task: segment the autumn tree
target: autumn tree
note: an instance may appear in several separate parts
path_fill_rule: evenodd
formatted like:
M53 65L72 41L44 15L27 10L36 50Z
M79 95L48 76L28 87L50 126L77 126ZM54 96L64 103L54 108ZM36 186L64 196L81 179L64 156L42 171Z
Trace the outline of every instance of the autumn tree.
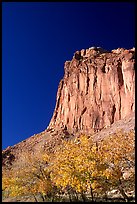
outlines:
M30 194L34 196L35 200L36 201L37 201L36 196L39 192L40 193L43 200L44 201L49 195L52 190L52 186L50 178L50 173L48 170L48 165L49 157L47 154L39 152L38 154L38 151L36 155L32 154L24 153L21 160L22 161L20 165L17 170L18 171L11 171L10 176L11 177L4 177L3 180L3 188L4 188L9 191L9 196L21 196Z
M81 136L81 137L74 140L69 141L65 141L63 145L56 152L52 167L52 178L55 183L58 187L67 190L65 189L70 189L77 193L80 193L83 200L84 201L86 200L85 193L90 190L91 196L93 201L93 197L92 186L95 182L97 175L99 176L100 171L98 167L99 165L99 159L96 153L97 152L96 148L96 144L89 142L88 137L84 135ZM69 190L68 193L69 195Z
M81 200L86 201L90 193L91 200L95 202L95 195L100 196L105 195L107 199L107 195L108 191L117 188L125 200L130 201L125 191L124 186L125 181L124 177L126 169L133 169L135 157L134 150L134 130L127 133L120 130L115 133L107 136L100 141L93 142L92 138L82 135L81 136L64 142L55 149L54 153L49 155L43 151L32 154L24 153L20 161L21 163L17 171L11 171L9 175L4 174L2 188L11 196L27 195L28 193L34 196L36 203L37 201L37 195L40 194L44 202L50 198L52 202L56 196L68 194L70 201L77 201ZM132 171L129 179L134 180L134 171Z
M122 183L123 185L123 175L125 170L128 169L133 168L135 159L134 158L134 139L135 139L134 135L134 131L126 132L122 132L124 131L120 130L115 133L106 137L103 141L102 140L98 146L98 154L100 155L102 162L107 165L105 165L106 167L102 173L101 185L102 185L104 189L105 185L107 191L113 188L117 188L120 192L122 195L124 199L128 201L129 199L125 192ZM134 173L130 176L134 177Z
M65 189L69 189L68 193L73 190L74 192L79 193L83 196L86 193L90 191L92 199L94 199L93 193L101 194L105 194L107 197L107 192L113 188L118 188L125 200L129 200L122 186L123 169L124 169L134 164L134 132L130 131L129 133L125 133L121 131L119 131L112 135L108 135L103 141L96 143L89 139L85 136L81 136L81 137L74 140L69 141L65 141L62 146L59 147L55 154L54 159L51 166L52 170L51 177L53 181L57 186L63 190Z

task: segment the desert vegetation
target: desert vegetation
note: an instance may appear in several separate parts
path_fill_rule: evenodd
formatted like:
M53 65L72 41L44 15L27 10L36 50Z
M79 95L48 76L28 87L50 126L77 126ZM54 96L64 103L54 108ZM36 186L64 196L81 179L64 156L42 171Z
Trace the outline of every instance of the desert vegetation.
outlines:
M33 202L45 202L49 201L52 202L56 201L61 202L70 201L68 202L79 201L87 202L90 201L94 201L98 202L103 200L107 202L114 198L110 194L113 192L118 192L119 196L119 201L125 201L129 202L132 198L130 197L129 192L134 189L135 174L134 170L135 154L134 150L135 148L135 139L134 130L127 133L120 130L106 137L101 141L97 142L93 142L92 137L87 137L86 135L82 135L76 138L62 142L62 144L55 149L53 153L42 152L30 154L24 153L21 165L20 165L15 172L15 168L11 169L9 173L3 172L2 184L3 198L13 197L14 198L23 199L27 196L32 199Z

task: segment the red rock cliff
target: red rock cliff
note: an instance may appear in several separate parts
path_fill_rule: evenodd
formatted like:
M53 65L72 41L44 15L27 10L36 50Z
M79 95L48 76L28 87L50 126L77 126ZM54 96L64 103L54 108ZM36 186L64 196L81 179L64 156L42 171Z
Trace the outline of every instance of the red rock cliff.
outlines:
M74 55L72 61L66 61L64 68L65 72L64 77L60 82L58 89L56 102L56 106L50 123L48 128L60 128L62 127L69 130L73 132L80 130L86 131L88 132L92 130L96 131L101 129L119 120L124 118L129 115L135 111L135 72L134 68L135 60L135 48L128 50L121 48L116 49L109 52L99 47L93 47L85 50L77 51Z

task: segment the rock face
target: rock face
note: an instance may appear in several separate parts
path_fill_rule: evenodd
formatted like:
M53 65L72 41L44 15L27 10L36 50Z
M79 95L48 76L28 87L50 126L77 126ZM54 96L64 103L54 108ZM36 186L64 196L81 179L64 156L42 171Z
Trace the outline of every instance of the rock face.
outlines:
M126 117L135 111L135 72L134 68L135 60L135 48L127 50L122 48L110 51L106 51L99 47L93 47L88 49L75 52L72 61L66 61L64 67L65 72L64 77L60 82L58 89L56 102L56 106L50 123L47 129L58 128L63 128L73 133L79 131L91 132L91 130L96 131L100 130L107 126L108 126L117 121Z
M56 151L56 147L62 143L62 141L77 137L83 132L90 136L95 132L96 132L92 137L95 142L100 140L122 128L125 131L133 130L135 125L135 72L134 68L135 60L135 48L128 50L121 48L109 52L100 48L93 47L85 50L77 51L74 55L72 60L66 62L64 67L65 71L64 78L61 80L58 88L56 105L53 116L47 129L40 133L34 135L13 146L9 147L2 151L2 172L10 171L12 167L16 171L22 164L25 154L32 154L41 151L52 152ZM102 131L97 131L102 129Z

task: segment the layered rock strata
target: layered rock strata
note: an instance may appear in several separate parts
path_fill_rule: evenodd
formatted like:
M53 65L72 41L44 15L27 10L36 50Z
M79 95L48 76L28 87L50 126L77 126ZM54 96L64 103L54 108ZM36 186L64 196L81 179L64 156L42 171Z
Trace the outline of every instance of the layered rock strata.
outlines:
M122 48L115 49L109 52L98 47L93 47L88 49L75 52L72 61L66 61L64 67L65 71L64 78L61 80L58 88L56 105L53 116L47 129L40 133L34 135L11 147L8 147L2 151L2 168L4 173L8 169L10 170L13 165L15 169L19 167L24 159L24 154L33 154L34 152L45 151L50 152L54 151L56 146L60 145L64 141L79 136L82 131L91 137L92 131L97 133L93 134L94 141L100 140L110 134L114 133L116 130L121 128L127 131L134 129L135 123L135 71L134 67L135 63L135 48L127 50ZM104 130L98 132L97 132L102 129Z
M47 130L54 128L55 129L60 128L64 128L72 132L76 132L81 130L86 132L97 131L103 128L112 124L116 121L122 119L131 114L135 111L135 71L134 67L135 61L135 48L129 50L121 48L116 49L109 52L99 47L93 47L88 49L75 52L72 61L66 61L64 67L65 72L64 77L60 82L58 89L55 109L50 123Z

